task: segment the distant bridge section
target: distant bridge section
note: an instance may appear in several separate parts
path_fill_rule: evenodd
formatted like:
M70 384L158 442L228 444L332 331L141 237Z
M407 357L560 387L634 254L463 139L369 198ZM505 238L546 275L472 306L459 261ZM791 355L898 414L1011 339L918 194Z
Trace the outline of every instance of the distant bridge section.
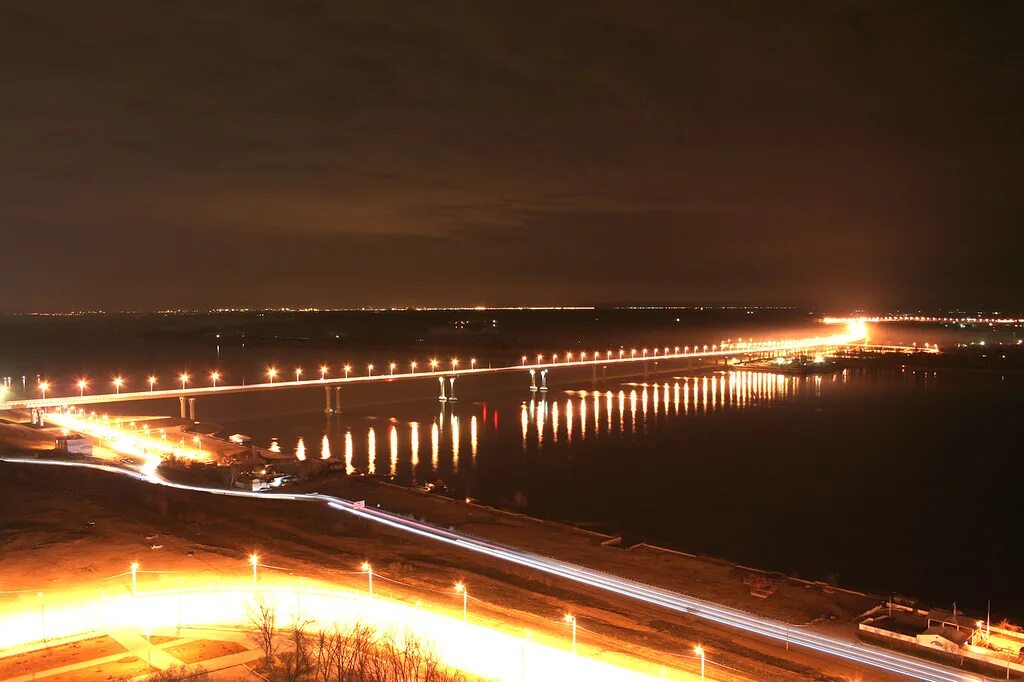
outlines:
M87 394L83 389L80 394L0 401L0 410L27 409L35 411L101 404L177 398L181 404L181 416L195 418L195 401L203 396L287 390L320 386L325 388L327 412L332 410L332 388L340 406L340 387L349 385L396 382L432 378L441 384L441 399L445 398L445 382L449 381L453 392L456 377L516 372L530 373L534 387L537 374L546 382L547 374L557 368L623 365L643 366L653 361L716 359L726 362L731 358L776 357L796 353L819 352L861 342L867 337L864 324L852 320L844 334L789 340L737 343L698 347L641 349L573 354L553 355L545 362L545 356L522 356L520 363L496 367L472 367L459 369L456 362L451 369L441 369L436 366L423 371L394 372L394 364L389 366L390 372L373 374L371 369L364 375L329 378L324 375L304 380L267 382L241 385L227 384L199 387L136 391L117 391L113 393Z

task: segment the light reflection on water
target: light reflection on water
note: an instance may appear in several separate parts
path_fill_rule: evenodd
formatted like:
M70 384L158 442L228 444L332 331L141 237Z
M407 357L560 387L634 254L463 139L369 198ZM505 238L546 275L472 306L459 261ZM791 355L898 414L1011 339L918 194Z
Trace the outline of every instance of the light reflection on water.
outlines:
M728 412L771 406L806 394L820 397L824 383L847 382L847 371L830 376L797 376L738 370L699 376L675 377L668 380L627 384L617 390L567 390L559 394L534 396L519 403L520 452L526 453L550 447L565 448L578 441L640 435L653 426ZM420 421L392 419L388 431L388 457L378 460L376 426L348 426L343 435L343 467L346 474L398 476L406 483L420 483L456 474L471 474L478 464L479 456L488 457L486 433L499 432L498 409L491 407L492 423L488 421L488 404L467 402L443 405L430 424L430 461L420 462ZM329 462L335 459L331 441L336 427L330 427L322 434L320 459ZM468 415L469 457L465 458L461 445L463 422ZM298 437L294 451L296 460L305 461L308 452L302 436ZM365 427L365 453L356 451L352 430L357 433ZM279 440L273 437L268 449L279 454L281 450ZM398 431L408 425L408 442L403 442ZM451 432L443 440L445 430Z

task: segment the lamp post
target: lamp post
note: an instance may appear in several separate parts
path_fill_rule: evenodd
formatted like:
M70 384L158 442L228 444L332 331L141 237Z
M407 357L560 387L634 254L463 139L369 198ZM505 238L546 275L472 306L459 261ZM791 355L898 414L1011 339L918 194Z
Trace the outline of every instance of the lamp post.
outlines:
M389 369L390 375L394 376L394 372L397 366L398 365L394 362L390 362L389 365Z
M328 368L326 365L322 365L320 368L320 375L321 381L325 381L328 370Z
M431 371L436 371L438 367L439 363L439 362L436 358L429 360L429 366L430 364Z
M374 365L371 363L370 365L369 363L367 367L368 371L368 376L372 376L373 368L374 370Z
M77 385L80 390L80 396L84 396L84 392L88 385L88 381L83 378L78 380Z
M221 377L220 371L213 371L210 376L212 383L213 387L216 388L217 384Z
M415 361L411 361L410 364L411 373L415 374L418 363Z
M113 383L115 390L115 394L119 394L120 388L124 385L124 381L122 377L119 376L114 378Z
M37 598L39 602L40 614L40 630L41 638L44 643L47 641L45 618L45 605L43 592L37 592Z
M156 377L152 375L151 374L148 378L149 388L150 392L153 392L155 384L157 381Z
M696 654L700 657L701 665L701 678L702 682L704 682L705 678L705 652L702 646L697 645L694 650Z
M373 597L373 572L372 565L368 562L364 561L360 567L361 571L366 572L368 576L368 593L371 598Z
M475 357L470 359L470 368L475 370L475 366L477 362L477 360Z
M577 619L573 614L566 613L564 617L565 622L571 625L572 647L572 654L575 656L577 652Z
M347 364L343 366L344 376L347 379L351 370L351 365Z
M272 367L267 370L267 374L269 381L269 383L273 383L278 374L278 369Z
M458 582L455 586L456 593L462 594L463 600L463 618L464 624L468 622L468 591L464 583Z
M296 368L294 374L295 372L295 381L299 383L303 370L300 368Z
M452 358L451 361L452 370L454 371L457 369L459 362L458 358Z
M249 555L249 562L252 567L252 585L254 593L257 589L258 581L258 573L257 573L259 561L259 556L254 553Z
M188 373L183 372L179 375L179 379L181 383L182 390L185 390L187 382L191 379Z

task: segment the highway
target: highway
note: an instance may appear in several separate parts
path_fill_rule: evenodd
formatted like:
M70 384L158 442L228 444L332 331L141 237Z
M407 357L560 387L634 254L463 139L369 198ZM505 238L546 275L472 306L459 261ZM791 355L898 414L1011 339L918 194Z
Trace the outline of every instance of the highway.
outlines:
M227 384L166 389L96 394L76 394L0 401L0 410L50 408L146 400L184 398L289 389L348 385L457 377L528 371L550 371L557 368L636 364L663 361L735 357L781 352L797 352L856 343L866 337L866 327L853 320L845 333L799 339L731 344L725 349L704 346L703 349L657 348L650 354L636 350L599 353L595 351L588 360L585 352L576 358L551 356L551 361L530 362L523 355L521 363L495 367L441 368L420 371L368 373L334 378L321 377L292 381L270 381L245 385Z
M210 494L322 504L341 513L350 514L392 529L532 569L617 595L693 616L713 623L845 660L928 682L976 682L987 679L911 656L829 636L682 594L533 553L508 547L486 540L439 527L379 509L365 507L357 503L332 496L314 494L257 493L240 490L206 488L170 482L150 474L99 464L25 458L0 458L4 461L14 463L87 468L131 477L141 481L172 488Z

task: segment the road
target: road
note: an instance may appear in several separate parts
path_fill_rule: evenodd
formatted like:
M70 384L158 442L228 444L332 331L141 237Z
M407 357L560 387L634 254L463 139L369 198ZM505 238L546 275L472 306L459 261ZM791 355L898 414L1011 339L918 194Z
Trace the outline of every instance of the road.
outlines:
M313 387L319 386L328 387L379 382L418 380L429 378L453 377L527 371L542 372L558 368L629 364L663 361L735 357L780 352L795 352L854 343L865 339L866 333L864 325L853 322L846 332L829 336L764 342L730 344L727 349L687 350L659 348L648 354L637 351L620 351L617 358L610 350L601 359L564 359L560 361L528 363L525 355L521 363L494 367L481 367L438 369L405 372L369 373L363 375L290 381L271 381L247 385L225 384L211 386L139 391L124 391L102 394L80 394L0 401L0 410L47 408L173 398L196 398L204 396Z
M3 462L88 468L132 477L138 480L177 489L209 494L318 503L342 513L354 515L389 528L491 557L498 560L526 567L616 595L645 602L674 612L687 614L720 625L850 661L927 682L975 682L987 679L907 655L836 638L678 593L529 552L516 549L378 509L362 507L359 503L331 496L315 494L257 493L240 490L213 489L170 482L149 474L98 464L24 458L0 458Z

